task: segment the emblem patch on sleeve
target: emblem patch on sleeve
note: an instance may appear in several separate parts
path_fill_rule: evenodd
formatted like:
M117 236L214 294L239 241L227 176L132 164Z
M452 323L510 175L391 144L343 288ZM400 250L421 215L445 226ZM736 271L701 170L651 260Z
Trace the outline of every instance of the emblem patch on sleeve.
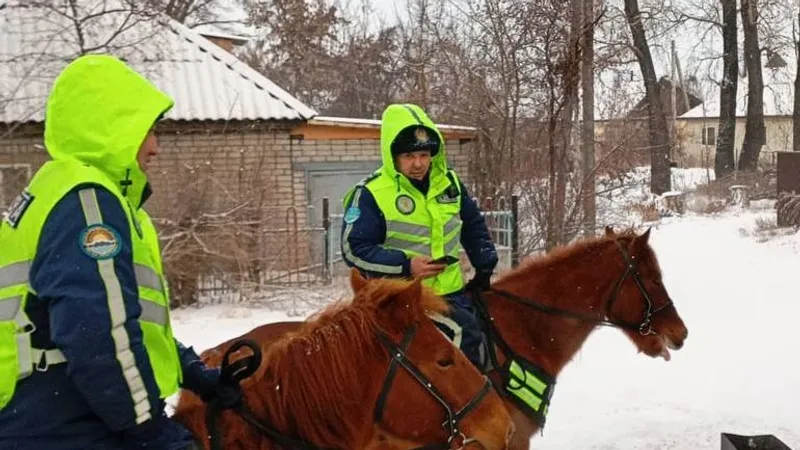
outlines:
M3 213L3 218L12 228L16 228L28 207L32 202L34 198L28 191L22 191L12 202L7 211Z
M83 252L88 256L94 259L101 260L109 259L115 257L121 250L121 241L120 234L112 227L106 224L96 224L87 227L81 233L79 237L79 243Z
M357 221L360 216L360 209L356 207L352 207L348 208L344 216L344 220L346 224L351 224Z

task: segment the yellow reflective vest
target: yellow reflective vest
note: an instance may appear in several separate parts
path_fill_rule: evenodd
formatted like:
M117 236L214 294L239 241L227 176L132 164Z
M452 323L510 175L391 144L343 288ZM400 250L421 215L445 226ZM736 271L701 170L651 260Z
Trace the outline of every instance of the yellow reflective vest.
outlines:
M116 196L126 212L131 232L132 251L141 310L139 321L143 334L143 341L163 399L177 392L182 375L178 353L170 323L167 285L163 271L157 234L146 212L141 209L134 210L118 186L99 170L74 160L59 160L46 163L38 172L10 210L12 214L24 215L20 221L18 217L6 217L0 228L0 303L0 407L4 407L11 399L18 381L29 376L37 365L43 367L54 364L69 363L57 349L45 350L32 348L30 338L34 326L25 313L26 298L34 293L29 283L28 274L37 251L40 233L49 213L64 196L77 186L88 183L100 185ZM112 323L117 324L124 322L126 315L121 298L110 298L121 295L114 271L113 253L103 258L103 239L96 239L97 246L92 249L97 255L98 269L107 285ZM83 211L75 211L85 216L88 233L104 222L92 188L79 191ZM117 356L124 368L135 363L131 351L125 351ZM111 330L115 341L127 340L127 333L121 325ZM136 401L147 403L147 395Z
M419 106L411 104L397 104L388 106L383 115L381 129L381 147L382 165L377 172L360 183L345 195L344 206L357 205L362 189L367 189L373 196L386 221L386 236L382 246L388 249L400 250L410 258L419 255L426 255L434 259L447 255L459 257L461 249L461 186L455 172L447 168L444 139L433 122ZM391 152L391 144L402 130L414 126L423 126L436 132L441 143L438 151L432 156L429 177L429 190L423 195L407 178L396 170ZM446 295L463 289L464 284L460 263L453 263L437 276L424 279L423 283L440 295ZM348 247L347 238L349 224L345 224L343 248L346 257L360 268L390 274L391 269L399 276L402 268L389 268L359 259Z

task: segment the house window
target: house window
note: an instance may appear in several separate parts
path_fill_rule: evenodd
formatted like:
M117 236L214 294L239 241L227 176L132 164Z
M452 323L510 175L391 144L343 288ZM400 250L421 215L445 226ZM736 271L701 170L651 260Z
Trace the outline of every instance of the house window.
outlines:
M29 164L18 164L4 165L0 164L0 211L5 210L19 193L25 188L30 178L31 172L31 168Z
M702 144L706 145L715 146L715 127L704 127L702 130Z

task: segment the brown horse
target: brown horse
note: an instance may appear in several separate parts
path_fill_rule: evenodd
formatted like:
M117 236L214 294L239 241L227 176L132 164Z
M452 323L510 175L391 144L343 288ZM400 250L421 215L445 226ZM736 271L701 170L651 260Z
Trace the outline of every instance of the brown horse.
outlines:
M242 336L262 343L263 363L253 375L241 382L247 408L243 412L227 410L222 413L223 449L325 448L330 449L360 449L459 448L472 442L491 450L505 449L513 431L513 424L501 400L488 381L427 318L427 314L446 311L447 305L418 281L390 280L365 280L355 270L350 278L356 294L352 301L333 304L283 336L250 332ZM209 448L206 418L207 406L189 391L182 391L174 417L188 427ZM237 342L238 337L202 354L210 366L219 366L224 352ZM269 427L277 436L262 432L261 427ZM242 419L248 416L255 420L251 424Z
M670 358L669 349L680 350L688 332L663 284L657 257L648 242L650 229L638 237L631 229L619 234L607 227L604 236L587 238L553 250L547 254L530 258L495 281L490 289L473 299L490 342L494 361L489 372L514 420L516 431L509 449L529 449L531 436L543 426L557 376L582 346L592 331L599 325L613 326L621 329L641 352L652 357ZM268 341L300 326L300 322L281 322L260 326L251 333ZM359 286L353 285L354 292L358 292Z
M529 259L499 278L490 289L473 299L484 324L491 345L494 369L491 374L496 386L504 386L505 400L516 425L516 431L510 449L528 449L533 434L543 426L556 377L582 346L592 331L600 324L621 328L641 353L670 360L670 349L676 350L682 347L688 332L665 288L656 256L648 242L650 229L638 236L631 229L619 235L607 226L605 236L588 238L554 250L545 255Z

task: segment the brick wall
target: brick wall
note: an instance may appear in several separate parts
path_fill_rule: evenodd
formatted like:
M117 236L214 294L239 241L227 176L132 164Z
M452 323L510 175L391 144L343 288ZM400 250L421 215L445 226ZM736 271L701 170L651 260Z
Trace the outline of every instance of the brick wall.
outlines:
M204 218L196 234L205 247L201 255L181 257L203 266L246 259L248 251L259 260L262 279L278 281L287 280L286 269L321 268L321 255L312 254L310 240L322 238L322 229L308 229L306 181L303 163L347 163L379 160L379 141L375 139L306 140L289 137L293 123L252 124L164 123L158 130L160 153L150 170L149 176L154 192L146 207L162 233L165 258L173 254L182 241L177 238L172 246L176 222L185 230L192 221ZM19 128L13 136L0 142L0 167L30 166L31 175L49 158L42 146L41 126ZM466 181L468 142L447 141L448 161ZM9 183L7 176L3 186L6 191L17 193L23 185ZM305 278L291 275L296 281L311 281L317 274Z
M4 210L27 183L28 176L32 176L48 157L42 145L41 127L35 126L23 126L16 129L10 136L0 140L0 212ZM6 134L7 130L0 127L0 135Z

